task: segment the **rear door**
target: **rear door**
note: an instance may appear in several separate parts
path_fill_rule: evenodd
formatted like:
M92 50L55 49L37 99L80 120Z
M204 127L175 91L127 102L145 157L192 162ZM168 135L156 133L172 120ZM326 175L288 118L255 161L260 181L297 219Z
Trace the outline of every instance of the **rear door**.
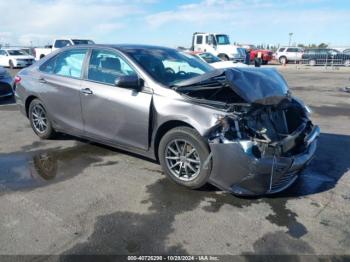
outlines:
M91 53L88 66L86 69L86 74L81 93L82 111L84 122L84 129L87 136L105 141L111 144L129 146L141 149L148 149L149 122L152 93L146 90L139 91L119 87L114 84L116 79L120 76L125 75L133 75L137 74L134 68L128 62L118 51L110 49L93 49Z
M52 58L45 63L40 68L40 73L38 77L38 83L40 86L40 98L42 99L49 114L52 118L55 124L60 128L68 132L79 133L83 133L83 128L80 98L81 81L83 64L87 53L87 49L72 49L63 52Z

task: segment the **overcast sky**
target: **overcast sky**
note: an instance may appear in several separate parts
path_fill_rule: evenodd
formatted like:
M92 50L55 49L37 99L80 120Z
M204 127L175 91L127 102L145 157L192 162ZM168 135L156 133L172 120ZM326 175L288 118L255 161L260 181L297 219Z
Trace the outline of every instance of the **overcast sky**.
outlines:
M232 42L260 44L288 44L289 32L294 32L292 42L301 43L319 43L324 42L333 45L350 45L350 1L346 0L200 0L52 0L0 0L0 43L29 45L32 40L32 45L42 45L51 42L53 38L66 36L90 38L99 43L137 43L154 44L170 46L190 46L192 32L198 31L224 33L229 34Z

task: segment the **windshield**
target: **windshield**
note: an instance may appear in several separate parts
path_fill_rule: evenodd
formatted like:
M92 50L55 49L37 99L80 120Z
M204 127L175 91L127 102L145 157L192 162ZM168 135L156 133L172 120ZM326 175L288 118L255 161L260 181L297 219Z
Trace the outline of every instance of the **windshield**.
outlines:
M21 50L7 50L8 54L12 56L29 55L28 54Z
M230 44L229 37L226 35L216 35L216 39L217 45L228 45Z
M84 45L89 44L93 44L95 43L91 40L74 39L73 39L72 40L75 46L76 45Z
M201 54L197 54L208 63L213 63L222 61L221 59L216 56L212 55L214 54L208 53L199 53Z
M179 52L173 49L152 47L154 48L125 48L123 51L139 64L149 75L157 81L163 84L171 87L177 83L206 73L214 69L197 58L185 53Z

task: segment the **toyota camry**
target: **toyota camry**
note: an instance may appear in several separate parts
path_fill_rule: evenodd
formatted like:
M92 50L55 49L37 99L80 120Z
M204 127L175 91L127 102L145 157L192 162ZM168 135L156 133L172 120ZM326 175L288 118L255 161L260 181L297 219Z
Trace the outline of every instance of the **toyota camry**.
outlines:
M176 183L194 189L209 183L237 195L259 195L279 192L291 185L311 160L316 149L317 138L320 132L318 126L312 124L309 118L310 111L304 103L292 95L285 80L274 68L242 68L216 69L192 56L170 48L139 45L81 45L60 49L18 73L14 87L16 100L23 114L28 118L35 133L42 139L53 138L56 132L62 132L133 152L159 161L165 174Z

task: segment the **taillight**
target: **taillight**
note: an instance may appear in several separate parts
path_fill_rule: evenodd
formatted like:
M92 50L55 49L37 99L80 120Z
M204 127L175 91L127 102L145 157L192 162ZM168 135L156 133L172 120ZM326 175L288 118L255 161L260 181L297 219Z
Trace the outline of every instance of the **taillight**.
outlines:
M21 77L19 76L15 76L14 82L16 83L14 84L19 84L21 81Z

